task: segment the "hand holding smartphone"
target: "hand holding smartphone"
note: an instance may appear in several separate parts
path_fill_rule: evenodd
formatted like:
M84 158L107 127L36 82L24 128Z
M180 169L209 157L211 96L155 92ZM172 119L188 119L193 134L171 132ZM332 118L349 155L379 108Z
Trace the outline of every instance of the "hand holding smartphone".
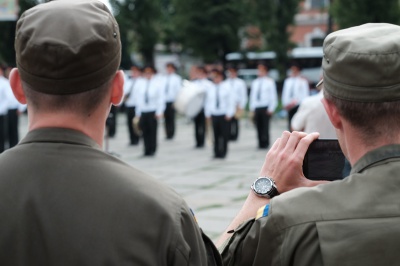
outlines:
M345 164L345 157L339 145L338 140L330 139L317 139L311 143L304 158L303 165L303 172L306 177L311 180L326 180L331 181L336 180L343 179L343 171Z

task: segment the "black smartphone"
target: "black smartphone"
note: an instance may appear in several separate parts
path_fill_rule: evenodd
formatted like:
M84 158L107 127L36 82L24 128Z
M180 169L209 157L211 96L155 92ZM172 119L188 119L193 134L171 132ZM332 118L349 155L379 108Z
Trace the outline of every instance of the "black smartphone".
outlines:
M331 181L336 180L343 179L343 172L345 164L345 157L339 145L338 140L330 139L317 139L311 143L305 156L303 163L303 170L305 177L311 180L327 180Z

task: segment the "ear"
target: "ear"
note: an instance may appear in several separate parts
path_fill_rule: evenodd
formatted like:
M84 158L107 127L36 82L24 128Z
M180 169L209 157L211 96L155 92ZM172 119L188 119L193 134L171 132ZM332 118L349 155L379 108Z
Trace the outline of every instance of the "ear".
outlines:
M112 82L112 89L110 102L114 105L118 105L121 103L123 96L124 76L123 72L122 70L118 70Z
M21 104L25 104L27 103L26 98L24 93L20 76L19 72L17 68L13 68L10 73L9 76L10 85L12 89L13 93L15 97Z
M321 100L323 104L329 118L333 126L337 129L343 128L342 127L342 118L338 110L334 104L325 98L322 98Z

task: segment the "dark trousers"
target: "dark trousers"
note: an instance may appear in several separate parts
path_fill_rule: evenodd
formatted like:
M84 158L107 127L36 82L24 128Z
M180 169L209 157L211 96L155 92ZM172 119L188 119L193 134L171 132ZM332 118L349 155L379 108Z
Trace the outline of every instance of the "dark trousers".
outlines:
M166 102L166 108L164 112L165 126L166 138L168 139L172 139L174 135L175 131L175 109L172 102L168 102L167 104Z
M5 149L5 139L6 121L6 116L4 115L0 115L0 153L2 153Z
M239 131L239 120L234 117L233 116L230 122L230 135L229 140L230 140L234 141L238 139Z
M288 129L291 133L292 130L291 129L291 121L293 117L297 111L299 107L299 105L298 105L294 107L288 111Z
M130 144L133 145L134 145L138 144L140 136L135 133L135 132L133 128L133 120L135 116L135 107L126 107L127 123L127 128L128 126Z
M254 120L257 128L258 140L258 144L259 148L268 148L269 146L269 123L270 117L267 112L269 108L265 107L255 108Z
M107 133L109 137L114 137L116 133L117 115L117 107L113 105L112 105L111 109L106 121L107 131L108 129Z
M145 112L144 114L143 112L140 121L140 127L142 131L143 135L144 145L144 154L145 156L149 156L154 155L156 151L157 141L157 126L158 126L156 117L155 116L155 112Z
M226 156L228 147L227 146L229 138L230 132L230 122L225 119L225 115L220 115L218 116L212 116L212 121L214 136L214 156L217 158L223 158Z
M202 109L199 113L199 114L194 117L195 127L195 131L196 147L203 147L204 145L205 140L206 122L204 113L204 109Z
M9 148L11 148L18 144L19 139L18 126L19 117L18 114L18 109L10 109L9 111L8 109L7 119L7 123L8 131L7 129L8 134L8 138Z

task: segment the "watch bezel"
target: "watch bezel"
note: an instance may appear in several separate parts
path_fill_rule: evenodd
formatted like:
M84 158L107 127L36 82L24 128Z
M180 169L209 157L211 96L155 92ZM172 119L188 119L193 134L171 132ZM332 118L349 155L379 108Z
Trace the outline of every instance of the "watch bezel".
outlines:
M259 177L255 180L251 186L251 188L255 194L261 197L272 198L277 195L279 194L275 181L270 177L265 176L263 177ZM263 193L257 190L256 185L257 182L260 182L260 179L265 179L269 181L271 185L270 189L265 193Z

